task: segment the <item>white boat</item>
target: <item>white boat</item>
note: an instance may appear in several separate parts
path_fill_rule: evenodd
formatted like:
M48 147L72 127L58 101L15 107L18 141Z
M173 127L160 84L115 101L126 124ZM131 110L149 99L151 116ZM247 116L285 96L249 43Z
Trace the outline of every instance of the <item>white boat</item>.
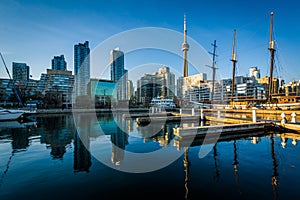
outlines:
M17 119L23 115L24 113L24 111L11 109L5 109L1 107L0 108L0 121L16 120Z
M176 108L176 104L173 101L173 99L165 98L155 97L157 98L153 98L151 101L150 106L155 107L159 107L167 109L171 109Z

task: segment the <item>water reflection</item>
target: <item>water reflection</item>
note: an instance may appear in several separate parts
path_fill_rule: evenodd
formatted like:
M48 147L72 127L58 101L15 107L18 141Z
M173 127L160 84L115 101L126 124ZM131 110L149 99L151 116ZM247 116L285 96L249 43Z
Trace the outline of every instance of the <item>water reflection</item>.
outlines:
M293 146L297 146L298 142L299 139L300 141L300 135L296 133L283 133L279 134L276 134L277 137L278 135L281 139L281 144L282 148L286 148L287 144L289 140L292 140L292 142L291 142Z
M278 164L275 153L275 145L273 133L270 137L271 143L271 153L273 164L273 172L271 180L272 185L273 189L274 199L278 199L278 183L279 185L278 176L279 176L278 171Z
M63 157L66 152L66 146L72 143L73 135L69 125L67 124L69 120L68 121L67 116L55 116L57 117L45 118L38 118L39 124L43 124L43 131L40 132L41 137L40 140L42 144L46 144L46 147L51 149L50 155L51 155L53 159L63 159Z
M87 144L89 145L89 138L84 134L75 133L74 140L74 172L80 172L82 171L89 172L89 168L90 168L92 164L91 160L91 156L90 152L87 148L85 145ZM83 140L84 140L85 144L81 141Z
M80 172L82 171L89 172L89 168L90 168L92 164L91 160L90 147L90 142L91 124L92 120L91 122L89 115L88 115L82 114L84 115L79 115L75 117L77 127L77 131L75 131L74 138L74 172Z
M233 165L235 180L237 188L239 194L242 195L242 194L239 183L239 176L238 172L239 172L238 166L239 164L238 160L237 147L236 141L235 139L233 143L234 151L234 161L232 165Z
M266 144L259 145L264 137L252 137L247 136L243 137L238 137L232 140L228 140L220 138L219 143L215 144L211 153L213 155L214 167L214 180L218 183L221 175L221 171L219 170L218 161L218 157L222 156L225 152L224 151L219 153L217 151L220 141L227 141L232 142L233 146L233 163L232 163L234 178L237 190L237 194L242 198L246 197L245 196L241 189L242 189L240 181L240 169L239 154L238 141L242 142L244 146L248 146L244 143L248 140L250 144L256 145L260 148ZM272 168L272 172L270 184L272 186L273 196L274 199L278 199L279 195L279 164L278 159L276 155L276 150L275 139L276 135L279 140L277 144L279 144L278 147L283 147L280 149L285 149L289 148L289 150L296 147L299 139L300 139L300 135L296 133L284 133L280 134L270 133L264 133L265 137L270 138L270 149ZM182 140L175 140L178 148L184 148L185 152L184 157L184 163L186 176L185 181L185 186L188 186L187 178L189 173L191 169L187 167L194 163L188 162L188 149L192 147L201 146L203 141L203 139L194 140L193 144L190 147L186 146L184 139ZM246 175L246 176L245 178L249 179L253 178ZM186 194L190 193L189 192L188 188L186 188ZM256 163L259 165L261 163Z
M115 127L115 131L111 134L112 150L111 160L113 164L118 165L120 165L122 160L124 159L124 157L125 151L124 153L125 148L128 143L128 134L121 130L123 129L124 131L127 127L127 132L128 130L129 132L128 128L130 128L131 127L126 125L129 123L125 123L129 121L127 120L123 120L122 116L119 114L120 115L115 115L115 121L116 123L114 127Z
M220 172L218 167L218 163L217 156L218 156L217 149L217 143L216 143L213 148L213 154L214 162L215 170L215 174L214 179L218 182L219 182L220 176Z
M157 142L163 147L169 145L172 140L174 137L173 132L173 128L179 126L179 123L157 123L155 127L151 126L137 127L138 134L142 137L144 142L151 141Z
M9 121L11 122L7 122L9 124L10 129L5 128L0 131L0 141L3 140L11 140L11 147L12 149L9 157L5 165L4 166L5 168L0 178L0 189L2 185L5 177L9 170L11 162L12 162L13 158L17 153L21 152L26 151L29 146L30 146L30 142L29 138L31 134L30 135L30 130L31 130L29 126L20 129L19 122ZM19 126L12 126L12 124L16 124ZM1 160L4 164L4 160L2 157ZM2 122L2 123L6 123L6 122Z
M183 159L184 166L185 170L184 168L185 174L185 199L189 199L188 196L189 191L188 187L189 188L188 184L189 178L189 171L190 163L188 157L188 153L189 149L187 146L184 151L184 161Z
M63 169L73 172L86 172L102 176L103 171L90 169L99 167L92 158L90 151L102 144L99 140L107 140L109 148L107 153L108 161L115 165L121 165L126 157L126 150L139 151L140 146L145 151L154 148L167 146L184 150L184 154L178 165L175 161L164 171L152 172L150 176L143 176L148 178L153 177L151 184L161 178L167 180L171 188L182 188L181 195L188 199L194 199L193 197L198 191L205 192L206 187L216 187L221 193L240 198L248 197L253 190L259 187L268 195L276 199L282 195L283 188L291 187L287 184L293 182L291 177L287 177L287 173L294 173L296 169L287 170L282 166L281 157L293 155L297 157L299 134L287 133L276 134L270 133L264 133L255 137L248 135L234 139L222 138L214 145L210 155L204 159L200 159L196 156L203 140L195 140L191 146L183 140L179 140L173 136L173 127L178 126L177 122L158 125L160 129L156 134L150 134L153 129L136 127L133 119L124 119L119 115L97 115L98 119L93 121L90 115L81 115L76 119L78 124L77 131L75 128L72 115L46 116L36 117L37 125L20 129L8 129L0 131L0 147L6 145L10 148L5 147L6 153L0 152L1 167L0 188L3 183L4 177L13 177L13 173L19 168L14 168L10 174L11 165L16 163L15 158L23 152L26 157L18 156L22 163L30 154L30 159L36 155L40 156L43 154L36 154L36 150L31 150L30 146L39 145L46 150L45 155L56 160L64 160L65 162L53 162L61 165L66 162L69 167ZM125 176L131 185L129 174L115 172L119 176ZM104 132L106 137L101 137L101 133L95 131L98 125ZM100 183L114 187L105 177ZM173 175L178 169L181 170L182 177ZM122 187L121 183L114 182L118 188ZM249 183L254 184L256 188L250 189ZM293 158L294 166L300 163ZM165 172L170 172L171 176L165 176ZM113 172L106 177L114 176ZM225 189L218 188L221 184ZM297 180L299 174L294 174ZM289 165L290 159L285 160ZM260 171L253 171L256 167ZM24 166L28 169L33 166ZM110 171L103 167L105 172ZM234 189L229 191L228 186ZM41 159L43 163L47 159ZM8 183L4 180L4 185Z

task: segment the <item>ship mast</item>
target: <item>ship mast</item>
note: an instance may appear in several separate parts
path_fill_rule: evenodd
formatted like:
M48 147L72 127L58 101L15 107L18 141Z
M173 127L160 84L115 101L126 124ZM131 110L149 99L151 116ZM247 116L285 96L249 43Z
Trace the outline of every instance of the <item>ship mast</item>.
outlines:
M270 104L272 100L273 84L273 75L274 61L275 47L274 49L275 43L275 41L273 39L273 18L274 12L271 12L270 15L270 37L269 48L268 48L270 52L271 56L270 57L270 69L269 86L268 97L268 101Z
M217 46L216 45L216 40L214 40L213 48L214 46L214 48L212 56L213 54L213 61L212 65L213 73L213 80L212 91L212 95L211 100L213 103L214 99L215 81L215 77L216 69L215 65L216 49Z
M231 99L232 103L234 101L234 97L235 85L235 78L236 62L237 62L236 57L235 49L236 37L236 29L234 29L234 36L232 46L232 55L231 60L233 64L232 77L232 84Z
M216 65L216 56L217 56L216 52L217 44L216 46L216 41L215 39L213 45L212 43L213 48L213 52L211 52L213 53L209 52L213 57L213 59L212 66L205 65L208 67L212 68L213 72L212 79L212 87L211 98L211 102L214 102L214 98L215 86L215 79L216 69L217 69L215 65Z
M2 54L0 51L0 56L3 63L5 67L7 73L9 77L10 81L12 81L13 87L13 89L16 95L21 106L21 107L25 107L24 106L21 99L15 86L15 83L10 74L4 59Z

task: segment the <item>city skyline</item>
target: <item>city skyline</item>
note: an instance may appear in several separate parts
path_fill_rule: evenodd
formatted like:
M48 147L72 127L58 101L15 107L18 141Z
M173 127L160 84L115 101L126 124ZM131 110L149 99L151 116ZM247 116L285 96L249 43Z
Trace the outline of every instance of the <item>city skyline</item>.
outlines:
M89 40L91 50L108 38L115 34L131 29L151 26L171 29L183 33L182 20L185 12L187 16L188 31L187 35L197 41L208 52L212 51L211 43L216 39L218 44L217 71L223 79L231 76L231 65L230 58L233 29L237 29L237 75L247 75L249 67L256 66L260 69L262 77L269 74L269 54L268 50L269 18L270 11L275 11L274 22L275 39L277 46L274 76L284 78L286 82L299 79L300 75L297 69L298 62L296 54L296 49L300 41L297 36L300 31L297 20L300 15L296 11L296 1L288 5L276 0L271 5L267 2L244 1L237 3L233 1L216 1L212 2L182 1L163 2L157 1L138 3L134 1L121 2L113 1L108 2L102 1L92 2L72 1L57 2L13 1L5 0L0 2L1 14L1 21L6 29L0 30L1 49L10 68L12 62L25 62L30 66L33 79L39 79L41 74L51 67L51 58L56 55L64 54L68 65L68 70L73 70L73 45L81 41ZM130 69L145 63L159 63L172 67L182 74L183 61L179 59L170 60L168 56L146 51L126 56L125 68ZM3 66L0 70L1 77L8 77ZM109 78L108 76L99 77L91 70L91 78ZM147 54L146 59L140 59L142 53ZM237 9L232 12L231 8L233 4ZM177 45L180 51L182 39ZM82 18L78 17L78 12L82 14ZM107 54L107 63L109 63L109 55ZM164 12L171 9L173 12ZM191 71L190 75L195 74ZM114 13L112 8L116 9Z

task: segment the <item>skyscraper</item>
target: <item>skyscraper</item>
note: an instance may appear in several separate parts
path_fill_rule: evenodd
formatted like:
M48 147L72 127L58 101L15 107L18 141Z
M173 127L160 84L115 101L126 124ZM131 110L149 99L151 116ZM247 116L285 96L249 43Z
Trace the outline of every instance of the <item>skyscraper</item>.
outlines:
M18 63L14 62L12 63L13 73L13 78L14 80L23 81L29 81L29 66L25 63Z
M162 78L162 84L161 82L162 88L162 94L161 94L163 98L173 98L175 95L175 74L172 72L171 72L169 67L165 66L164 66L160 68L158 74L156 74Z
M184 15L184 41L182 45L182 49L184 58L184 69L183 76L186 77L188 76L188 67L187 52L189 50L189 46L187 42L187 36L186 21L186 15Z
M59 55L61 56L54 56L54 57L51 62L52 64L52 69L55 70L66 70L67 68L67 64L65 60L64 55Z
M115 82L117 82L117 100L127 100L127 70L125 70L124 65L124 54L118 47L110 52L110 56L111 74L111 80Z
M132 80L128 80L127 83L127 99L130 100L134 95L134 88Z
M80 43L74 46L74 65L75 85L75 95L77 96L86 95L87 93L87 86L89 81L90 75L90 58L89 54L90 54L89 42L87 41L86 40L84 44Z
M144 74L137 82L137 95L138 101L144 104L149 104L154 97L169 98L173 98L175 95L175 73L171 72L169 67L165 66L159 68L159 71L152 74Z

